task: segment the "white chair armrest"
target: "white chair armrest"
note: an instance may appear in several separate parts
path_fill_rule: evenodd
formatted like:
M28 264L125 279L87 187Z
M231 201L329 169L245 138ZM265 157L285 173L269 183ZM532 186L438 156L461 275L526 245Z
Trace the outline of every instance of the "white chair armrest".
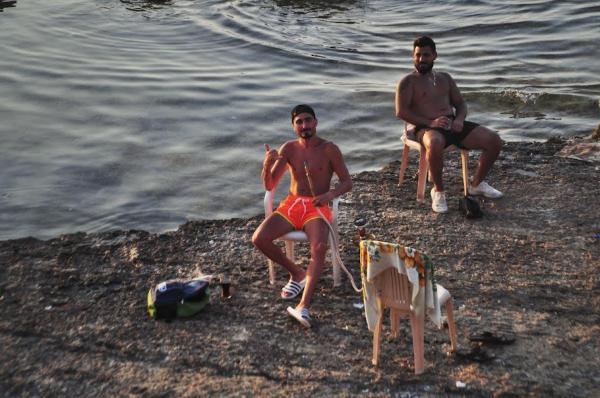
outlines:
M438 300L440 307L445 304L447 300L451 298L449 291L439 284L436 284L437 290L437 294Z
M418 142L415 134L416 126L409 123L405 123L403 133L401 139L404 144L417 149L420 147L420 143Z
M339 212L339 197L335 197L332 201L331 203L331 207L333 220L337 220Z
M272 191L266 191L265 193L264 200L264 204L265 218L270 216L273 212L273 205L275 197L275 190L270 190Z

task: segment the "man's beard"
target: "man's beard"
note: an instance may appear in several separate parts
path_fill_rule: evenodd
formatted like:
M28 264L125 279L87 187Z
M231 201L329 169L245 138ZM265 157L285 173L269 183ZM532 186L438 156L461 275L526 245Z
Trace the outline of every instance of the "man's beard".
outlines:
M415 67L417 71L421 74L425 74L431 71L433 67L434 63L433 60L431 63L427 64L428 63L423 63L415 64Z
M312 130L310 129L305 129L307 130L302 130L300 133L301 138L305 139L309 139L314 135Z

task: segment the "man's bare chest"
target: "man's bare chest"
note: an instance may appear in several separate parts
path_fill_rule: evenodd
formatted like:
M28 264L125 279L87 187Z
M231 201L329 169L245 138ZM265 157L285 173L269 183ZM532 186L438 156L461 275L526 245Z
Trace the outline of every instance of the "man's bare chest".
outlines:
M447 85L443 83L436 83L436 85L432 85L434 84L428 80L424 81L420 81L414 85L413 92L413 100L420 103L424 102L437 103L444 102L448 102L449 94L449 90Z
M331 170L331 166L328 157L324 150L313 150L309 151L299 151L289 158L289 163L293 170L305 172L305 167L308 167L311 173L320 173Z

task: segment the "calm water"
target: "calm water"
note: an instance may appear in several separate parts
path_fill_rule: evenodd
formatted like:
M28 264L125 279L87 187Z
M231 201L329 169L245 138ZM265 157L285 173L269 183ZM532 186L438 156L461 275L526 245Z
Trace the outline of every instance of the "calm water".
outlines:
M433 2L382 0L368 1L267 1L17 0L13 7L0 8L0 168L0 240L28 236L47 238L63 233L128 228L158 231L173 229L187 220L251 216L261 212L262 189L259 174L264 142L276 146L293 136L288 116L292 106L303 101L314 105L319 119L319 134L340 144L352 173L381 167L400 156L400 123L394 118L393 99L397 79L411 70L411 44L415 36L428 33L438 42L437 68L452 73L470 104L470 118L498 131L506 141L544 139L555 135L589 134L599 121L600 4L595 1L445 1Z

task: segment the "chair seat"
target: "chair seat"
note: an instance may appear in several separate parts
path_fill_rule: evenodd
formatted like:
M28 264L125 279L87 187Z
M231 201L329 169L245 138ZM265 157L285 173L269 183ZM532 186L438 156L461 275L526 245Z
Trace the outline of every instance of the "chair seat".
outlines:
M308 238L305 232L301 231L292 231L278 238L278 240L283 240L299 242L307 242Z

